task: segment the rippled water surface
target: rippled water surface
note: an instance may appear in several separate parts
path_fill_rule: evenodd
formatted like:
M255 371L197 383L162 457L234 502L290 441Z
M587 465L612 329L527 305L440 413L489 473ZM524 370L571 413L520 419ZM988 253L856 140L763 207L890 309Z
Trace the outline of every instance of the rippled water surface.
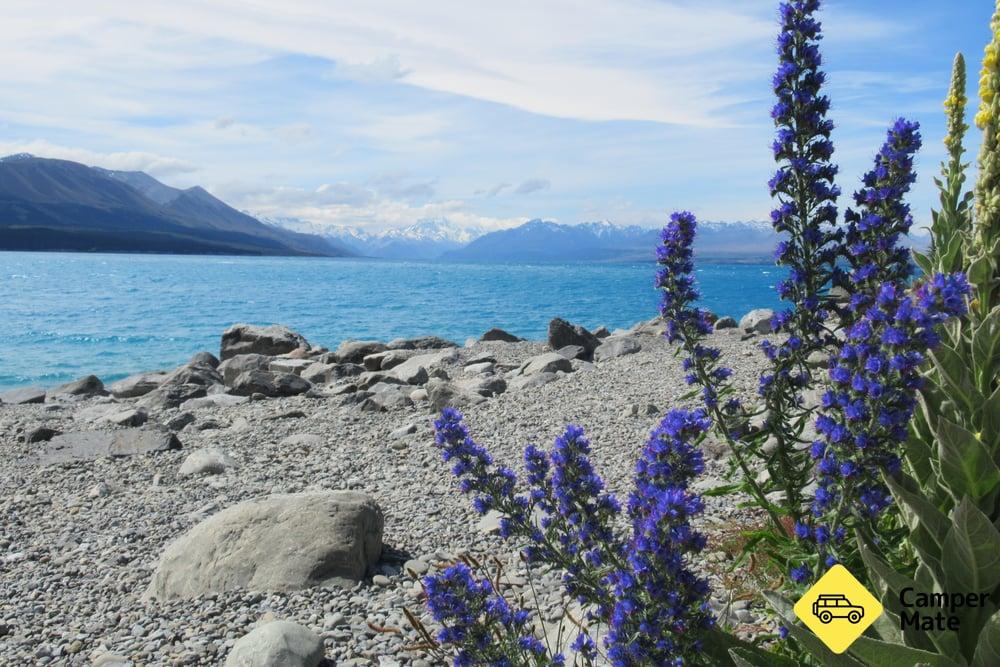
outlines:
M313 343L332 347L345 338L381 339L434 333L461 342L496 325L526 338L544 339L548 320L557 315L588 326L624 327L655 315L658 299L652 285L654 264L454 264L351 259L275 258L39 253L0 253L0 387L34 384L51 385L92 372L109 382L136 371L175 367L201 349L217 352L221 331L234 322L283 323L302 333ZM721 315L739 316L751 308L777 306L773 288L778 272L771 264L700 263L697 273L705 305Z

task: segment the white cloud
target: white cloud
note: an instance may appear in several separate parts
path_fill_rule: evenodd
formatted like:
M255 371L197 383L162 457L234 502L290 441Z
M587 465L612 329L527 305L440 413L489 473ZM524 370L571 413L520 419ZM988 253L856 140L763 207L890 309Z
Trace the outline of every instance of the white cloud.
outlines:
M261 53L292 53L325 57L337 63L334 73L369 80L396 80L420 87L503 104L549 116L593 120L647 120L672 123L710 125L724 121L724 108L745 98L731 88L754 74L745 67L750 52L769 55L774 28L772 3L718 2L712 7L680 0L510 0L502 3L443 0L429 5L401 0L374 0L352 3L311 0L263 0L251 3L228 0L152 0L37 3L11 0L4 12L19 18L0 28L3 52L36 52L39 42L55 45L27 68L50 75L84 65L77 58L125 61L117 67L171 66L213 65L213 56L227 62L258 59ZM199 48L191 48L191 40L202 40Z
M97 166L112 170L133 171L143 171L154 176L167 176L197 171L197 167L185 161L152 153L137 151L113 152L105 153L56 145L42 140L24 142L0 142L0 154L28 153L41 157L69 160L92 166Z
M492 231L516 226L526 221L527 217L497 217L475 213L465 201L456 199L418 203L381 195L375 189L343 183L324 185L313 190L292 187L264 188L231 184L213 192L238 208L251 211L263 217L292 217L323 226L339 225L358 228L374 232L407 226L424 219L444 219L458 227Z

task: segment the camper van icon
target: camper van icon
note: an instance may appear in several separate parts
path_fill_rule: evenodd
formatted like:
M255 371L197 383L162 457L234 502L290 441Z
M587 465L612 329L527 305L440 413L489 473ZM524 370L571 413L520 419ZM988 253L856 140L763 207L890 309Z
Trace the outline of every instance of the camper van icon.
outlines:
M826 625L836 618L845 618L852 624L858 624L865 614L862 606L853 604L844 594L822 594L813 602L812 609L813 615Z

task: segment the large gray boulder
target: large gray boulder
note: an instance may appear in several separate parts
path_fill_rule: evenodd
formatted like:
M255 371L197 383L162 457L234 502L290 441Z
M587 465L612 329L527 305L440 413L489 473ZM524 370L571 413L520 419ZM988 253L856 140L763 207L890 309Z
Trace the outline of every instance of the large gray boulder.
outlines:
M341 363L351 363L360 364L366 356L388 350L386 345L377 341L343 341L338 347L334 353L337 360Z
M518 374L525 376L533 375L539 373L572 372L573 368L571 360L556 352L550 352L532 357L524 361L518 369Z
M715 321L714 328L716 330L733 329L737 327L737 322L733 317L729 316L724 316Z
M552 350L558 350L570 345L577 345L583 347L588 358L600 344L600 339L583 327L569 322L560 318L555 318L549 322L547 341Z
M254 353L270 356L275 356L288 353L300 348L310 349L311 345L304 337L282 325L259 326L241 323L231 326L222 333L220 352L220 359L224 361L237 355Z
M225 667L317 667L324 658L323 642L317 635L307 628L290 621L276 620L259 626L235 642L225 662Z
M231 386L237 377L244 372L256 370L268 370L273 358L269 356L260 354L241 354L229 358L222 362L218 367L218 371L222 376L225 384Z
M79 379L59 386L47 392L47 398L50 400L54 398L106 396L108 393L105 389L103 382L97 377L93 375L89 375Z
M771 333L774 314L773 310L769 309L754 309L742 317L739 324L739 328L748 333Z
M33 386L9 390L0 394L0 403L11 405L19 405L44 403L46 395L46 389L39 387Z
M301 375L303 371L311 365L313 361L309 359L301 359L280 357L272 360L269 365L268 369L275 372L292 373L296 375Z
M296 375L289 373L274 373L267 371L254 370L245 372L238 376L233 382L230 390L232 394L239 396L251 396L255 394L261 394L267 397L282 397L298 395L306 392L313 386L308 381Z
M500 328L492 328L484 333L479 340L483 342L492 342L496 341L503 342L521 342L523 339L516 336Z
M641 344L636 338L627 336L607 337L602 343L594 352L593 357L595 361L604 361L627 355L636 353L641 350Z
M350 491L335 491L277 495L238 504L216 514L196 525L166 548L159 561L147 591L149 597L163 600L187 598L236 590L269 591L293 591L317 586L350 585L364 578L380 558L382 548L383 514L376 502L366 494Z
M166 380L169 374L162 372L148 372L133 375L112 383L108 388L113 396L117 398L134 398L143 396L156 389Z
M448 381L434 378L428 381L426 388L428 404L434 412L439 412L446 407L462 408L484 402L486 398L479 394L465 389Z
M90 460L109 457L138 455L181 448L181 443L173 433L167 430L158 428L152 429L127 428L127 429L107 431L77 431L57 435L47 442L38 455L38 462L44 465L48 464Z

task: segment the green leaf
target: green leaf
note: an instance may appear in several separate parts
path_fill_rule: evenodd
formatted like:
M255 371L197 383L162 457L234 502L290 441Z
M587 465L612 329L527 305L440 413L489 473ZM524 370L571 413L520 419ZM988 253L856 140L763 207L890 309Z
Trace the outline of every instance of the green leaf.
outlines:
M751 649L743 646L728 649L730 656L737 667L795 667L796 663L792 660L783 656L772 653L767 653L757 649Z
M991 396L984 402L981 409L982 415L982 419L981 438L989 438L988 445L994 455L995 460L997 446L1000 441L1000 386L998 386Z
M931 258L924 254L914 250L911 254L915 262L925 274L931 274L935 273L935 268Z
M862 659L866 664L881 667L912 667L918 664L925 664L934 667L961 667L964 663L957 663L946 656L908 647L900 644L888 643L870 637L860 636L851 646L848 652L852 655Z
M937 433L938 437L938 449L942 479L957 502L967 494L978 500L995 490L1000 483L1000 470L982 441L963 427L941 416L938 421Z
M699 495L703 497L713 497L729 495L743 488L743 483L735 483L733 484L721 485L699 492Z
M943 549L943 562L949 564L946 574L949 583L948 591L952 593L979 593L993 590L1000 582L1000 533L987 516L975 506L969 498L965 496L954 511L952 521L952 527L946 537Z
M975 397L975 390L969 371L969 364L954 348L947 344L943 344L929 353L936 369L943 379L944 385L941 389L961 400L969 409L974 409L976 404Z
M983 391L989 391L990 385L996 378L997 366L997 361L1000 356L1000 305L991 311L973 333L972 340L972 353L975 373L979 382L979 388Z
M994 667L1000 664L1000 611L992 615L981 630L972 663L972 667Z
M931 503L920 491L913 480L902 474L898 479L887 475L885 479L897 502L909 510L910 516L922 525L940 547L943 543L951 524L947 516ZM908 522L911 530L916 529L917 523Z

